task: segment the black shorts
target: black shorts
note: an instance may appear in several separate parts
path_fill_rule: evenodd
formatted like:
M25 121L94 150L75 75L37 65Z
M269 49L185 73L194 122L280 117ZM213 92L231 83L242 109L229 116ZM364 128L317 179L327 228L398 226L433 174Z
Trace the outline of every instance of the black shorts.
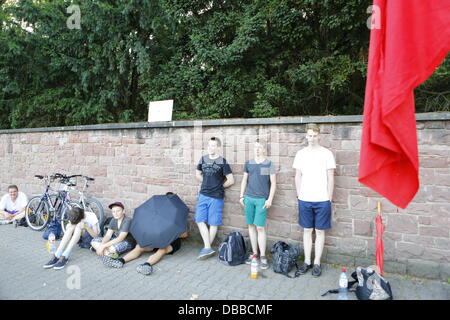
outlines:
M169 254L173 254L180 249L181 245L181 240L182 239L178 238L169 245L171 245L173 249Z
M173 250L168 254L172 255L173 254L180 249L181 245L181 240L182 239L178 238L177 239L173 241L170 245L170 247L171 245ZM157 248L153 249L153 252L155 252L159 250L160 249Z

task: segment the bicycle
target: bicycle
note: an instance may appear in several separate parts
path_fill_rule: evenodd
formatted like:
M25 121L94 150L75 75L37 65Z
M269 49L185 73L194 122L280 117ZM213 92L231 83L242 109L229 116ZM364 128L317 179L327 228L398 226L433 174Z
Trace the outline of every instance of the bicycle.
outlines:
M75 189L75 185L70 186L69 189L77 191L80 197L81 198L77 201L81 208L82 208L86 211L94 212L97 217L100 227L105 219L104 214L104 210L102 205L100 201L94 198L86 198L85 195L86 191L89 186L88 181L95 181L95 179L87 176L79 175L75 175L71 177L80 177L84 178L84 185L82 190ZM67 219L63 215L63 220Z
M41 180L44 179L47 184L44 194L33 197L29 200L25 210L26 214L25 216L27 224L30 228L36 231L42 230L47 226L50 221L56 221L60 223L64 233L68 222L68 212L75 206L81 207L80 204L75 201L71 201L68 192L68 188L77 185L69 180L76 176L68 176L57 173L50 176L35 175L35 177ZM60 183L64 184L63 190L56 190L51 187L51 183L58 178ZM55 190L56 194L48 193Z

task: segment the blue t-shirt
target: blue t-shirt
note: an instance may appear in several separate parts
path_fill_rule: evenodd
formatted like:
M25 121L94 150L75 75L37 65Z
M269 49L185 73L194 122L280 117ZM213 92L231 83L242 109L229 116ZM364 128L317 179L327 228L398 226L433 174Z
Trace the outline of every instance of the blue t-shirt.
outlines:
M232 173L230 166L227 162L223 157L219 157L215 159L210 159L208 155L204 155L200 160L197 166L197 170L202 171L203 177L203 181L201 186L200 193L206 196L218 199L224 199L224 191L223 184L226 175Z
M270 194L270 190L271 184L270 179L270 175L276 173L274 166L270 160L266 159L261 163L257 164L254 159L253 159L246 162L244 166L244 171L248 174L248 178L247 187L245 191L244 195L254 198L263 198L267 200Z

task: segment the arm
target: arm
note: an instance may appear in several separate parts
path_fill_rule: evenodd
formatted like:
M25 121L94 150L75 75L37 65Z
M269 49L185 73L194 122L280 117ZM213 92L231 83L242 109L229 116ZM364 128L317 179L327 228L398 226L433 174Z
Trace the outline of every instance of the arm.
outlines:
M224 184L223 185L224 188L227 188L234 184L234 178L232 173L231 173L227 175L226 176L226 180Z
M112 229L108 229L107 233L105 235L102 240L102 241L99 245L95 247L96 251L96 252L99 256L103 256L104 254L105 249L107 248L106 244L111 238L114 231Z
M128 234L128 232L120 232L119 236L118 237L103 244L102 245L106 247L108 247L116 243L120 243L118 242L124 241Z
M299 198L300 194L301 178L301 170L297 169L296 170L295 181L295 185L297 194L297 198Z
M274 196L276 189L276 174L271 174L270 177L271 184L269 197L266 201L264 207L265 208L267 209L271 207Z
M98 237L98 233L95 230L95 228L90 228L85 222L84 224L84 228L91 236L91 237L95 238Z
M203 178L202 171L198 170L196 170L196 179L200 182L202 183L203 182Z
M240 198L239 202L244 206L244 204L243 199L247 184L248 180L248 173L246 172L244 172L243 178L241 184L240 194Z
M334 185L334 169L328 169L327 172L328 189L328 193L330 201L332 201L333 197Z
M105 235L102 240L101 244L103 245L107 243L111 238L113 234L114 231L110 229L108 229L107 233Z

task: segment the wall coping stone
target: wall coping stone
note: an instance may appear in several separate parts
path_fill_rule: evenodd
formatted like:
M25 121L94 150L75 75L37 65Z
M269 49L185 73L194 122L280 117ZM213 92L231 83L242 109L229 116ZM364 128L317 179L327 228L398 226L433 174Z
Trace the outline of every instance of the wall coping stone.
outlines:
M362 123L362 115L345 115L343 116L317 116L295 117L259 118L216 119L212 120L200 120L157 122L115 123L91 125L74 126L52 127L14 129L0 130L0 134L30 133L41 132L81 131L106 130L139 129L193 127L201 125L203 127L226 126L237 126L268 125L294 125L312 123ZM435 113L420 113L416 114L416 121L446 121L450 120L450 112L437 112Z

